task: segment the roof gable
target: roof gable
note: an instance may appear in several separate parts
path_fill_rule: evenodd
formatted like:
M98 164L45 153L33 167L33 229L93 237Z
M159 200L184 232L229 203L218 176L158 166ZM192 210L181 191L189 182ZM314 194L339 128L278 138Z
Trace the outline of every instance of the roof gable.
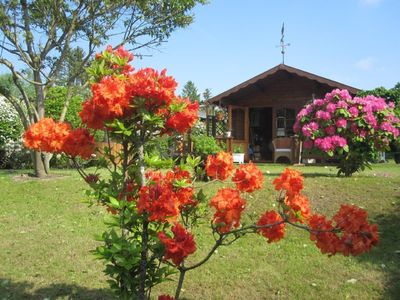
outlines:
M217 102L229 97L238 92L247 88L252 85L256 84L258 82L274 75L279 71L285 71L292 74L322 83L332 87L332 89L336 88L348 90L351 94L355 94L360 90L348 85L313 74L290 66L284 64L280 64L276 66L230 89L208 100L208 102L212 103Z

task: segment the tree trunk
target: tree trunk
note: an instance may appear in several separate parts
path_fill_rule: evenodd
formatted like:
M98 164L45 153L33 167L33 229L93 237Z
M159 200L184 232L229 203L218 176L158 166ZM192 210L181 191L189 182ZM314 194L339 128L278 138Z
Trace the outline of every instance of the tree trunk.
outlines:
M34 175L39 178L43 178L47 176L45 168L42 158L41 153L36 151L32 151L32 158L34 170Z
M35 87L36 97L36 107L38 114L39 120L36 120L36 122L45 117L45 107L44 103L45 97L45 89L43 85L41 85L42 82L40 72L37 70L33 72L34 81L38 83ZM45 159L40 152L34 152L34 166L35 176L39 178L45 177L49 173L49 168L46 168ZM41 63L40 62L38 56L37 64Z
M44 154L44 160L43 158L44 166L46 174L49 174L50 172L50 161L53 156L53 154L51 153L48 153Z

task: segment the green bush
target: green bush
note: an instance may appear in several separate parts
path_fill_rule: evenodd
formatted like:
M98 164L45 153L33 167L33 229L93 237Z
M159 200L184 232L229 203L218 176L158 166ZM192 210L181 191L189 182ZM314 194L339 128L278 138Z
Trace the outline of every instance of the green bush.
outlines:
M215 154L223 149L218 145L216 140L212 137L205 135L198 135L196 136L192 136L192 139L194 144L194 148L193 152L194 156L199 156L204 160L207 156L211 154Z

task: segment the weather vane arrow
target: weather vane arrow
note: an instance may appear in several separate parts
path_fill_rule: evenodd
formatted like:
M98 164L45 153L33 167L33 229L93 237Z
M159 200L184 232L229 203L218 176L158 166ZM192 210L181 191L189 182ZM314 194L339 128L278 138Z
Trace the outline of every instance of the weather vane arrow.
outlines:
M281 36L280 45L275 46L277 47L281 47L282 60L282 64L284 64L285 54L286 47L290 46L290 43L286 44L285 45L284 38L284 22L283 22L281 30Z

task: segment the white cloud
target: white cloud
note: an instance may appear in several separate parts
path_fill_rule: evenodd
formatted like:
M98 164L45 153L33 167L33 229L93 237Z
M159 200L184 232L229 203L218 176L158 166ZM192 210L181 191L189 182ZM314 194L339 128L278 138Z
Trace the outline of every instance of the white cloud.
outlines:
M362 70L363 70L367 71L372 69L373 68L375 63L375 59L371 57L367 57L367 58L360 59L357 63L356 61L356 67Z
M382 0L359 0L359 2L361 5L368 6L376 6L380 4L380 3L384 1Z

